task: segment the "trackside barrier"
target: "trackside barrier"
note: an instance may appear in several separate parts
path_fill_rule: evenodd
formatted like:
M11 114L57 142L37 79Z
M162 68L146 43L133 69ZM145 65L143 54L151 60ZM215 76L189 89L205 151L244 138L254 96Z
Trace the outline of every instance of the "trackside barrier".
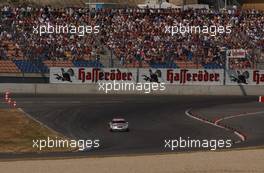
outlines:
M259 96L259 102L262 102L263 104L264 100L264 96Z
M96 68L74 67L50 67L50 83L59 84L94 84L98 82L121 81L131 82L136 83L156 82L160 82L168 84L183 85L234 85L238 86L257 85L264 85L264 70L251 69L237 70L211 69L181 69L147 68Z
M7 102L9 97L10 92L8 91L7 90L4 94L4 98L5 102Z
M138 68L140 69L130 68L102 68L64 67L65 68L57 67L50 67L50 83L59 84L95 84L99 82L106 82L115 81L119 82L123 81L127 82L138 83L159 82L168 84L183 85L224 85L224 69L217 69L215 70L209 69L156 69L152 68L148 69Z
M145 92L125 91L112 91L108 94L135 94L150 95L150 94L159 95L248 95L257 96L264 95L264 91L263 86L223 86L193 86L165 85L166 89L163 91L153 91L149 94L143 93ZM106 94L102 91L99 92L98 85L94 84L78 84L80 85L72 84L66 84L68 85L62 84L9 84L5 83L0 85L0 92L4 92L7 90L14 94L36 94L34 95L41 94Z
M14 99L13 101L11 97L11 93L12 92L6 91L4 93L4 102L8 104L11 108L15 108L17 105L17 103Z

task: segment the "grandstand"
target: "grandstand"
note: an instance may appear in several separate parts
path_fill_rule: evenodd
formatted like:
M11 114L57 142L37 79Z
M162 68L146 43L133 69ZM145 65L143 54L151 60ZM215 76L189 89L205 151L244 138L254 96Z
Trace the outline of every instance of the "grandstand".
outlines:
M260 10L264 10L264 1L262 0L218 0L214 1L208 0L199 0L198 3L203 4L208 4L212 7L219 9L225 8L228 7L232 8L233 6L242 7L244 9L251 9Z
M260 10L264 10L264 1L262 0L244 0L242 5L243 9L253 9Z
M224 67L225 54L221 50L244 48L248 53L248 62L246 66L241 65L240 68L253 68L253 64L262 61L264 43L263 24L263 12L233 10L231 13L200 10L190 10L186 11L169 9L160 10L142 10L110 9L90 10L87 8L63 8L59 9L50 7L19 7L1 6L0 25L1 29L0 40L0 73L48 73L50 67L107 67L142 68L203 68L212 69ZM228 24L232 25L232 34L217 35L213 38L203 34L202 35L190 34L184 35L178 34L172 37L169 33L164 33L164 26L172 24L177 17L177 22L190 22L194 24L202 23L205 25L209 25L213 24L226 26ZM33 33L33 26L45 23L49 22L54 24L73 23L77 25L84 24L98 24L102 26L98 35L90 34L84 36L61 34L49 34L42 36Z

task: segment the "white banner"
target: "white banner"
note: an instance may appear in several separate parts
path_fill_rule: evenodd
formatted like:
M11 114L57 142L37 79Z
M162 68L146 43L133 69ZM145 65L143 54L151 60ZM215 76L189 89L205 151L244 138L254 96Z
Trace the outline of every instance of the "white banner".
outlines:
M137 69L128 69L108 68L93 68L73 67L51 67L50 70L50 83L69 83L80 84L85 83L90 84L88 83L106 82L117 81L132 82L136 82L137 73Z
M246 52L247 54L246 50L242 49L230 49L232 50L227 50L227 57L232 58L245 58L246 56Z
M186 85L223 85L224 83L224 71L221 69L216 70L194 69L140 69L139 72L139 82L157 82L169 84Z
M228 70L226 73L226 85L264 85L264 70Z

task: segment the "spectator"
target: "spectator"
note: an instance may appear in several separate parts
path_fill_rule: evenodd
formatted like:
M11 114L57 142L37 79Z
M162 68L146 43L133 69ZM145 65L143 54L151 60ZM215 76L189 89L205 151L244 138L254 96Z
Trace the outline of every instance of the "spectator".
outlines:
M135 9L107 9L95 10L90 13L88 8L68 8L54 9L50 7L32 8L34 7L14 7L4 6L0 9L2 14L0 17L0 44L7 48L7 52L0 50L1 59L7 59L12 57L23 56L28 59L75 60L93 60L100 61L100 49L97 45L98 42L107 46L112 50L114 54L118 59L121 65L130 64L140 61L147 63L167 63L176 62L177 60L194 61L204 65L212 63L222 65L223 63L221 56L219 56L220 49L238 49L242 48L248 51L250 56L247 62L241 61L242 62L234 61L234 66L241 67L250 67L252 63L256 58L253 56L255 48L264 52L264 17L263 13L255 10L249 10L243 11L239 10L218 12L211 10L192 10L182 11L178 9L147 10ZM82 37L77 35L61 34L47 34L40 37L38 34L33 33L33 26L39 26L47 23L61 25L67 24L82 25L100 25L100 31L99 35L87 34ZM199 34L187 33L183 35L179 33L173 36L164 32L165 26L171 26L179 23L193 25L209 25L223 26L232 25L232 34L218 34L213 37L206 34ZM7 46L13 42L15 46L15 53L12 55L8 54L11 48Z

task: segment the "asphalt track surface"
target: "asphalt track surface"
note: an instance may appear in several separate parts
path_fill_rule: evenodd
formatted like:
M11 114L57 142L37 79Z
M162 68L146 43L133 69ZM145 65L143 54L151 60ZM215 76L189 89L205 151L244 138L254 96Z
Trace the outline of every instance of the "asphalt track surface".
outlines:
M172 96L134 95L41 95L37 96L31 95L16 95L15 98L19 107L33 117L49 127L71 138L78 139L100 139L100 147L86 152L52 153L38 154L34 153L20 154L0 154L0 158L39 157L89 156L135 154L157 153L190 151L197 150L204 150L208 151L209 149L194 148L176 149L173 152L170 148L166 148L164 140L170 140L182 138L185 139L197 139L201 140L205 139L209 140L214 139L230 139L234 142L240 139L234 133L222 129L196 120L191 118L186 115L185 111L191 108L193 112L209 119L214 119L236 114L251 112L264 111L264 104L258 102L258 98L254 96ZM231 148L255 146L259 146L264 144L264 113L259 113L254 116L246 116L223 120L223 122L242 131L247 135L247 140L237 144L233 144ZM130 132L110 132L108 128L108 122L115 117L125 118L129 122ZM0 106L4 106L2 102Z

